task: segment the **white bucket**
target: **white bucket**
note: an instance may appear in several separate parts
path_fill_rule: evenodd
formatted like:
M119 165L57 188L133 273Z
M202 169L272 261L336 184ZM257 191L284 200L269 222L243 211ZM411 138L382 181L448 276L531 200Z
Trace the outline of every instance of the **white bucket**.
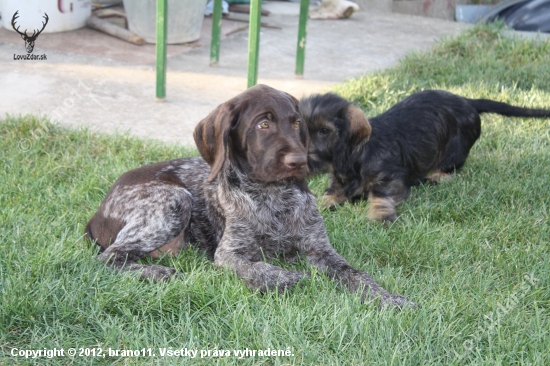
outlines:
M20 33L26 30L29 35L43 27L43 22L45 22L44 13L46 13L49 19L43 33L63 32L80 28L85 26L86 21L91 14L91 0L0 0L0 8L2 11L2 26L9 30L14 31L11 24L12 18L16 11L18 11L18 17L16 20L16 28L18 25Z
M167 44L175 44L195 41L200 38L206 4L207 0L168 0L167 19ZM156 43L156 0L124 0L123 3L128 20L129 30L134 33L143 38L149 43Z

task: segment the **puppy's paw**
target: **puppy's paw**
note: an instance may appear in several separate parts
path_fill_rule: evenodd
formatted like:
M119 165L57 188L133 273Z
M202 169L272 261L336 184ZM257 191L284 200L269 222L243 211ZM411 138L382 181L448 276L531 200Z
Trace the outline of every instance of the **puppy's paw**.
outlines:
M390 223L395 221L397 218L397 211L393 207L384 207L382 208L371 205L368 212L367 216L370 220L374 221L378 221Z
M335 210L337 206L341 204L341 200L339 200L337 196L333 195L323 195L320 200L319 205L321 209L326 209Z
M452 175L444 172L437 171L425 177L426 181L433 185L441 183L449 180L452 179Z
M400 309L418 309L420 306L407 298L401 295L393 294L388 293L381 298L380 303L380 308L389 307L396 307Z
M310 275L306 273L298 272L300 271L285 271L283 276L279 277L277 285L278 292L282 294L285 290L290 289L301 283L305 279L310 277Z
M252 289L259 289L261 293L266 293L272 291L276 291L281 294L286 290L290 290L303 279L309 277L309 275L298 271L289 271L269 265L266 262L266 266L260 266L268 270L266 271L258 272L256 278L242 278L247 286ZM261 263L260 261L255 263Z
M140 277L142 279L146 279L148 278L154 281L168 281L171 279L176 279L182 277L182 274L175 269L159 265L150 264L152 265L146 265L139 269L137 269L141 272Z
M382 198L371 195L369 196L370 206L367 215L369 219L374 221L391 222L395 221L397 218L397 212L394 205L394 201L390 198Z

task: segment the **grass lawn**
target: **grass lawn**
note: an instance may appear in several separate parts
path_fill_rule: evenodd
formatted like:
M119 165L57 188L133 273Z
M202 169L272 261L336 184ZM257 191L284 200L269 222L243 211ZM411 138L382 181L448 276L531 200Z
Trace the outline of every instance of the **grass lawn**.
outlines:
M400 218L390 227L366 220L367 203L348 204L333 212L323 212L331 243L351 264L368 272L388 290L408 296L423 307L415 311L378 310L373 304L361 304L358 297L336 287L334 283L318 272L299 288L281 295L250 292L234 274L217 268L200 253L193 251L160 261L185 273L182 280L160 283L140 281L128 274L117 275L94 259L95 251L82 241L83 228L118 175L141 165L177 157L197 155L196 151L123 137L104 137L84 131L66 130L31 116L7 116L0 124L0 364L206 364L289 365L550 365L550 120L523 119L486 115L482 119L482 136L473 149L463 171L450 181L437 186L419 186L399 209ZM359 104L371 117L414 91L437 87L469 97L484 97L531 107L550 107L550 42L514 41L499 37L496 28L479 27L443 41L430 52L410 55L393 69L352 80L337 87L337 92ZM11 356L14 352L64 348L65 357L28 359ZM198 351L196 358L160 355L164 349ZM143 350L145 357L109 356L109 350ZM310 180L313 192L320 197L327 183L325 176ZM259 356L259 350L288 350L289 356ZM232 350L256 350L256 356L237 359ZM232 356L214 357L216 350L228 350ZM303 261L284 267L309 269ZM76 348L77 356L66 356L69 348ZM102 348L101 357L90 356Z

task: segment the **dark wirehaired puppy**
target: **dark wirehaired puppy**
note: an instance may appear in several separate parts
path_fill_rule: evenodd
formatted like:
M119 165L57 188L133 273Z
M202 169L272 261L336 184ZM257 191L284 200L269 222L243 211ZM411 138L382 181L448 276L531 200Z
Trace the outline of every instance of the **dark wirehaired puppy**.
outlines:
M526 117L550 117L550 110L532 109L517 107L508 104L485 99L467 99L442 90L427 90L413 94L369 122L361 110L346 100L334 94L314 95L301 100L300 107L308 128L311 139L308 155L308 164L312 174L330 172L330 182L323 198L323 204L330 207L360 198L368 197L370 204L368 215L371 220L394 221L397 217L396 207L409 195L411 186L424 182L436 183L448 178L452 172L457 171L462 167L471 149L481 132L480 113L496 113L507 116Z

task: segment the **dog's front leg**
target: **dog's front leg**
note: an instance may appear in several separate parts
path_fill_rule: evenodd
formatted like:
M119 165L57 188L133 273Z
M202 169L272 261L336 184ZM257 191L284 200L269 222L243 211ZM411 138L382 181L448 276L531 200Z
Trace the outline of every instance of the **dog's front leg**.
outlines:
M217 266L229 268L235 271L250 289L257 289L263 292L277 290L280 294L286 289L290 289L300 280L306 276L305 274L297 271L289 271L277 266L258 260L258 255L261 259L261 253L255 243L246 243L247 237L241 231L237 238L226 229L224 235L216 250L214 257L214 262Z
M321 220L311 232L316 234L307 236L302 244L304 246L307 259L310 263L322 271L327 273L330 278L336 281L341 285L347 287L353 293L360 292L362 301L372 300L380 298L380 306L386 306L390 305L400 307L415 306L412 302L403 296L390 293L379 285L376 282L368 273L355 269L340 255L336 251L330 244Z
M368 273L355 269L341 256L332 248L328 250L313 250L307 254L307 258L310 263L328 274L330 278L336 281L341 285L347 287L351 293L360 292L362 301L372 300L380 298L380 305L385 306L390 305L400 307L411 306L413 303L403 296L390 293L379 285L376 282Z
M333 209L337 205L341 205L347 201L348 199L344 193L343 187L333 175L334 174L329 174L329 186L325 191L324 195L320 200L320 206L323 208L328 208Z
M370 204L367 217L371 220L378 221L392 222L397 219L397 212L396 207L410 194L410 187L405 184L403 178L397 179L384 179L374 185L368 195L368 197Z

